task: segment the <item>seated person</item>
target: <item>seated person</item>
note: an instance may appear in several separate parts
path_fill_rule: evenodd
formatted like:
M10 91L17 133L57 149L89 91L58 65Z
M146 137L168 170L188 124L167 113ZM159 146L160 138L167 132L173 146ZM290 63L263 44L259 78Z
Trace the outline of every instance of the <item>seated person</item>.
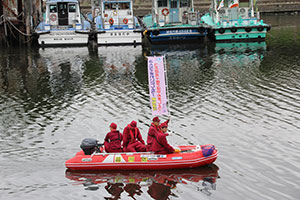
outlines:
M135 121L133 121L125 127L123 133L123 151L126 152L145 152L146 150L145 142L144 141L138 128L137 127L137 122Z
M111 123L110 128L111 132L107 133L107 134L105 138L104 147L105 145L105 151L109 153L114 152L122 152L122 148L121 143L123 139L122 133L115 129L117 129L117 125L115 123Z
M166 137L168 134L166 133L168 129L168 127L167 123L162 123L160 126L161 130L162 131L158 133L154 139L152 146L152 151L157 154L167 154L176 152L180 152L180 150L176 149L176 150L171 146L168 143Z

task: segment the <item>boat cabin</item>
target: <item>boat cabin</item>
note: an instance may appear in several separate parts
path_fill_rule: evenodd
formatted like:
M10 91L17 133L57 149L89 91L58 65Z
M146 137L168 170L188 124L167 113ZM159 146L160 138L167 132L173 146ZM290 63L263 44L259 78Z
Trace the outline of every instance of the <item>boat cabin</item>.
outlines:
M246 20L250 24L248 25L255 24L259 19L259 12L255 12L254 6L255 7L256 6L253 1L254 0L224 0L220 2L216 0L213 0L210 10L210 15L212 16L215 23L219 23L223 25L236 25L234 24L238 21L241 21L239 23Z
M46 24L45 28L46 30L55 29L62 29L71 28L80 29L82 28L82 24L79 5L78 0L50 0L46 2L45 24Z
M154 25L157 24L161 26L163 26L169 24L185 24L196 25L197 23L197 13L194 12L193 0L153 0L152 4L152 14Z
M103 0L101 4L102 16L103 23L104 25L104 29L122 29L127 28L131 29L134 28L133 4L134 3L130 0Z

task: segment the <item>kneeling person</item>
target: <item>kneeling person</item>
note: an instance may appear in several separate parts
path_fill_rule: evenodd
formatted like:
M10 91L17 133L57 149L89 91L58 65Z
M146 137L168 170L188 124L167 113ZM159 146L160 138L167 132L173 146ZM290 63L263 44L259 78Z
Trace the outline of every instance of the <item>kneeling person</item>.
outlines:
M168 129L168 127L167 123L163 123L160 125L161 131L156 136L153 142L152 149L153 152L157 154L167 154L177 152L179 152L173 148L173 147L168 144L166 137L168 134L166 133Z
M115 123L111 123L110 128L111 132L107 133L107 134L105 138L104 147L105 145L105 151L109 153L114 152L122 152L122 148L121 143L123 139L122 133L115 129L117 129L117 125Z

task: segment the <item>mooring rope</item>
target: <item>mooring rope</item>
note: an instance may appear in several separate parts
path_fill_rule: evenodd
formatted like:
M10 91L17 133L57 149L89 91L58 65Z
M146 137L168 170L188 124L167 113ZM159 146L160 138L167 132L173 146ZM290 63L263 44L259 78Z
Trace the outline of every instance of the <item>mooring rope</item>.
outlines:
M7 20L11 25L14 29L15 27L15 31L16 30L21 34L25 36L32 36L32 34L28 34L24 33L17 28L11 21L7 19Z

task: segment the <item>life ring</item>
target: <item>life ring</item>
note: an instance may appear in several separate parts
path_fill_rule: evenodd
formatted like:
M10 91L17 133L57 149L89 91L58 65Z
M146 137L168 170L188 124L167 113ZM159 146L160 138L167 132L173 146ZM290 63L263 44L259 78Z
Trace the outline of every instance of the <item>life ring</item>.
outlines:
M169 15L169 9L165 8L163 9L162 10L162 15L166 16Z
M253 29L248 27L246 28L245 29L246 32L251 32L252 30Z
M260 32L264 30L264 27L262 26L260 26L256 29Z
M237 28L236 27L232 27L231 30L232 34L233 33L237 32Z
M50 17L49 17L51 21L56 21L56 15L55 14L51 14Z
M223 28L221 28L217 31L221 34L225 33L225 29Z
M123 21L124 24L127 24L128 23L128 19L126 18L124 18Z
M110 18L109 21L110 25L113 25L114 23L114 22L113 18Z

